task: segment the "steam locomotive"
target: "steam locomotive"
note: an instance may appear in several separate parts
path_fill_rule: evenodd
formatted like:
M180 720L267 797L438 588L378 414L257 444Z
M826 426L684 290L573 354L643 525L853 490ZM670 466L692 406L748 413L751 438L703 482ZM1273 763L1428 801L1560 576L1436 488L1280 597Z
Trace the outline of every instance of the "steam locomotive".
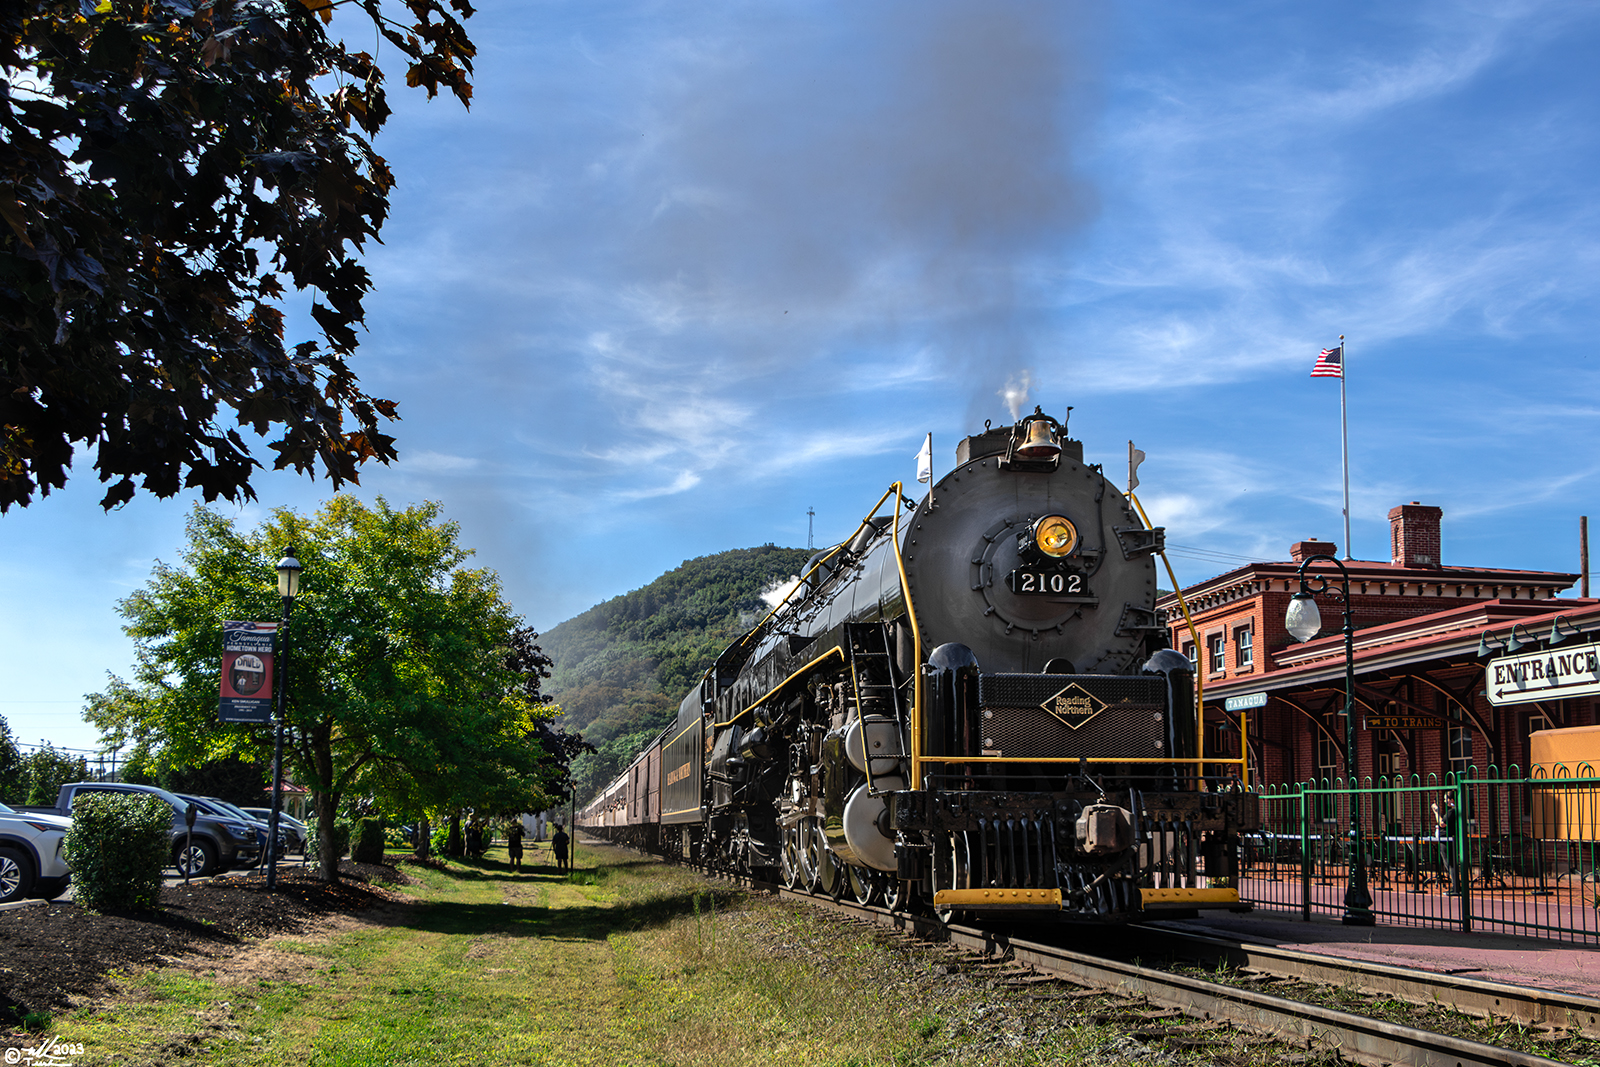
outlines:
M1163 550L1164 530L1149 527L1058 420L1038 409L1011 426L991 427L959 443L956 466L918 503L893 484L849 539L812 557L791 593L755 627L726 649L682 701L675 721L578 816L580 828L671 857L780 880L790 887L941 914L1024 913L1092 922L1187 914L1204 907L1237 907L1237 836L1257 827L1256 799L1237 778L1202 760L1191 663L1171 648L1157 611L1155 557Z

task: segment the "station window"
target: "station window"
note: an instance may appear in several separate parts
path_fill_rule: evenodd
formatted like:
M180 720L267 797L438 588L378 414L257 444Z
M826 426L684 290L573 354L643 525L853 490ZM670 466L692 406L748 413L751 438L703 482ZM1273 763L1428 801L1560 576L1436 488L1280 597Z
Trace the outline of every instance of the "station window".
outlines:
M1471 732L1468 727L1451 725L1447 729L1447 746L1448 768L1457 783L1465 779L1472 763L1473 751ZM1466 792L1466 818L1469 825L1476 825L1476 787L1471 785ZM1452 718L1460 720L1461 716L1458 708L1452 708Z
M1465 776L1472 759L1472 747L1470 730L1464 726L1450 726L1448 734L1448 748L1449 770L1455 774L1458 780Z
M1225 669L1225 635L1220 633L1209 636L1209 659L1208 668L1211 673L1222 673Z
M1381 751L1375 754L1378 779L1376 783L1375 808L1379 825L1386 834L1394 835L1402 832L1397 809L1395 789L1402 786L1399 757L1397 753Z
M1191 669L1197 673L1199 668L1197 654L1195 645L1191 643L1185 643L1183 646L1183 654L1189 661L1191 665Z
M1339 745L1332 739L1319 731L1317 738L1318 787L1334 787L1338 786L1339 768ZM1333 796L1326 794L1318 794L1316 798L1316 818L1327 822L1335 818L1335 805Z
M1252 630L1247 627L1238 629L1235 633L1236 668L1241 670L1253 667L1253 637Z

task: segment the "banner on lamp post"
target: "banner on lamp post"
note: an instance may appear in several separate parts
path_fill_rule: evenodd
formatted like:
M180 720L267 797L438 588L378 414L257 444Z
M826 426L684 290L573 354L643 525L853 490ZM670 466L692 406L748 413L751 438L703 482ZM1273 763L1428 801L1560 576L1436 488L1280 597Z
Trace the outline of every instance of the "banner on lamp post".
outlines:
M274 640L279 624L275 622L224 621L219 710L219 721L226 723L271 723L273 708L273 686Z

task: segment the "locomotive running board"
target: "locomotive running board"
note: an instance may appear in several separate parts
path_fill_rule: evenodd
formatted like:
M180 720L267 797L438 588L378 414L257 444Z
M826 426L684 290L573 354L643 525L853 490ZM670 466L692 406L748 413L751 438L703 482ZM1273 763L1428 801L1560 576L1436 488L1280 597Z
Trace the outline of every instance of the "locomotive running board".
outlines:
M1195 905L1236 906L1240 904L1238 890L1231 888L1161 888L1161 889L1140 889L1141 905L1146 910L1164 907L1191 907Z
M1057 889L1001 888L981 888L961 890L939 890L935 892L934 901L936 907L951 907L975 909L1052 908L1059 910L1061 906L1061 891Z

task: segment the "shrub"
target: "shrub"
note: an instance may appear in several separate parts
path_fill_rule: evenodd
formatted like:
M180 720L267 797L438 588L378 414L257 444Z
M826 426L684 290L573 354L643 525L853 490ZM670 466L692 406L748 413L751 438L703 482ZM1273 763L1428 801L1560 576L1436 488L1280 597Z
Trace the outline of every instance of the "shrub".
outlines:
M152 795L108 793L78 797L73 808L72 824L64 838L64 856L72 872L76 901L86 909L99 912L154 908L158 904L162 870L167 862L171 844L172 810L161 798Z
M357 823L352 859L359 863L382 863L384 859L384 841L383 820L376 818L362 818Z

